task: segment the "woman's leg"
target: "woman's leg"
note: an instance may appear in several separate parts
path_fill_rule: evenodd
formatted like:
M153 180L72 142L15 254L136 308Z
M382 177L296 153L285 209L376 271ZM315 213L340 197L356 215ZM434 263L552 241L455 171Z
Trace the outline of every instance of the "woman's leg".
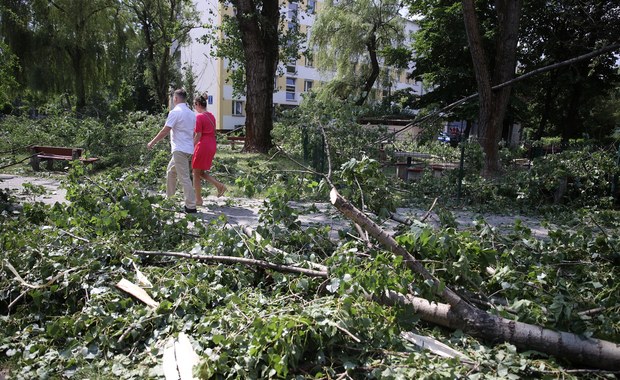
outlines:
M202 174L202 178L203 178L208 182L215 186L218 192L218 197L221 197L227 190L226 186L220 182L210 175L207 171L203 171Z
M202 206L203 204L202 196L201 191L201 182L202 170L198 169L193 169L193 181L194 189L196 197L196 205L198 206Z

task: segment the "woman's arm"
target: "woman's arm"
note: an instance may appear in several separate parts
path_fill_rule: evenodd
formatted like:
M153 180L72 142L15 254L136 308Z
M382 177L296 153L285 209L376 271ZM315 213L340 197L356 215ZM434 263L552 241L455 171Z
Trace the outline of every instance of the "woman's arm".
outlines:
M198 145L197 144L200 140L202 133L198 132L195 132L194 135L193 142L194 140L194 145Z

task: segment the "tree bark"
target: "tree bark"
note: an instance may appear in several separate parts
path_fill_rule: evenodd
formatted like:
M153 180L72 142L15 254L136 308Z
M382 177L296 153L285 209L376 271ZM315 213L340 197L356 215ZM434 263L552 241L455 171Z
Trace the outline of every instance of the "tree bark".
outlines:
M371 72L368 77L365 81L360 98L357 100L356 105L360 106L364 104L370 94L375 82L378 77L380 72L380 68L379 63L377 56L377 39L375 33L375 28L373 28L366 44L367 49L369 54L371 65Z
M508 342L523 350L533 350L567 360L576 365L607 370L620 370L620 345L612 342L580 336L576 334L559 331L555 331L538 326L511 320L492 315L480 310L478 318L473 325L459 317L448 304L430 302L426 299L392 292L388 292L380 297L377 301L384 304L393 305L397 304L411 307L416 315L428 322L452 329L459 329L471 335L489 342L496 343Z
M492 176L500 170L499 153L499 143L504 118L510 95L510 86L503 87L494 93L492 89L493 84L500 84L513 78L516 61L516 49L518 38L518 29L521 6L521 0L496 0L495 5L498 21L498 34L493 71L491 71L483 46L474 0L462 0L464 21L478 89L479 99L479 140L485 154L485 164L483 173L487 176Z
M620 369L620 345L606 341L581 337L575 334L563 332L557 332L537 326L510 320L492 315L467 303L459 296L447 287L442 290L436 286L436 294L442 297L449 305L439 304L415 297L406 297L392 293L382 298L413 306L415 312L424 320L454 329L460 329L469 334L494 343L508 342L522 349L536 350L578 364L601 369L614 370ZM341 196L334 187L330 194L331 203L349 219L363 228L389 250L403 257L408 268L419 274L426 280L431 280L437 285L439 281L406 250L376 224Z
M279 4L277 0L262 0L262 7L259 12L253 0L234 0L233 5L237 8L236 16L239 26L246 65L246 101L245 144L242 151L267 153L272 147L271 131L273 127L273 91L275 75L277 67L279 50L278 40Z

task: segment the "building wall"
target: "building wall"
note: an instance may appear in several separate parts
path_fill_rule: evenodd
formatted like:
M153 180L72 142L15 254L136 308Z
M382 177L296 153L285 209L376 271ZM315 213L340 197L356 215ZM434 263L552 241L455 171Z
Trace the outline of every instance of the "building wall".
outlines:
M196 91L201 92L207 91L211 97L212 103L208 103L208 110L213 113L216 118L218 129L231 130L245 123L245 116L233 115L233 102L238 101L245 103L245 97L234 96L231 84L227 83L228 76L227 69L229 65L226 60L212 57L213 47L202 43L197 40L210 31L204 28L197 28L191 31L192 42L181 49L181 66L193 71L196 81ZM305 88L306 81L311 81L314 89L331 78L330 73L321 73L309 64L303 56L293 65L281 62L278 68L277 75L274 85L274 104L284 107L294 107L300 104ZM200 14L202 24L213 24L220 25L224 14L232 15L232 8L224 9L218 0L194 0L196 9ZM415 83L406 79L406 70L397 71L391 70L391 87L385 89L376 84L376 100L394 91L412 86L417 93L422 93L421 83ZM297 3L297 14L300 31L310 36L316 15L323 5L321 1L315 1L315 13L309 12L307 8L309 0ZM280 13L286 15L287 19L294 14L287 1L283 1ZM406 21L406 35L417 28L416 24ZM295 91L287 96L287 80L294 83ZM286 68L290 65L290 71Z

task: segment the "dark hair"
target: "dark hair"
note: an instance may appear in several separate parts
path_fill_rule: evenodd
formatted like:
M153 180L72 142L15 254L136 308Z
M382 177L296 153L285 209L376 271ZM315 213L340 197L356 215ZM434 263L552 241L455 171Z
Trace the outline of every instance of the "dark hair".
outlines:
M181 88L174 91L174 96L177 96L180 100L185 101L187 98L187 92L182 88Z
M207 107L207 102L208 94L209 93L205 92L199 95L194 98L194 102L198 104L202 107L205 108Z

